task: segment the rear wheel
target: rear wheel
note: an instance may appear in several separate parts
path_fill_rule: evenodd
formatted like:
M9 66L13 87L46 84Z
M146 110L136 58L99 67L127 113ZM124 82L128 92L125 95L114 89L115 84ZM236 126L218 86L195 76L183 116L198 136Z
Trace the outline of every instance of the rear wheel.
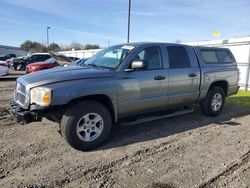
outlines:
M100 145L108 136L110 132L112 124L111 116L109 110L105 106L98 102L94 101L86 101L73 106L66 111L62 118L61 125L61 132L63 136L66 140L73 148L81 150L87 150L92 149Z
M202 111L205 115L212 116L216 116L220 114L224 106L225 100L225 93L222 87L214 86L209 89L206 99L202 102L201 103L201 107Z

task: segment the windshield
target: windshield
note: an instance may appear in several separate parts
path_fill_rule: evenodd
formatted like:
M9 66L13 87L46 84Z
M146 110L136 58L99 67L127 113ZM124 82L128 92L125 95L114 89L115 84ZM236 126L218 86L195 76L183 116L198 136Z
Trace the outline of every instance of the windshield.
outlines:
M90 58L91 59L86 60L84 64L87 65L94 65L97 67L99 67L113 69L117 68L120 63L124 60L134 47L132 46L121 45L119 46L115 46L104 49L100 51Z
M25 60L29 59L32 55L29 55L23 58Z

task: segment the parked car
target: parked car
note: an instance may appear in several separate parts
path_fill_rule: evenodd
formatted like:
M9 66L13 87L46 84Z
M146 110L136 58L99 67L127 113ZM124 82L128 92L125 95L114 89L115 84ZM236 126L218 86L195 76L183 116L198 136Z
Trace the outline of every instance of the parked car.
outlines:
M210 116L218 116L222 111L226 97L237 93L238 89L239 73L234 57L229 49L206 47L195 47L179 44L157 43L133 43L114 46L102 50L86 61L84 66L75 66L61 67L23 76L18 78L14 95L14 99L10 104L11 113L18 123L22 124L39 121L44 117L50 120L60 123L61 134L72 147L82 150L88 150L99 146L108 136L113 125L120 124L132 125L149 121L192 112L192 104L199 103L204 114Z
M43 62L39 62L30 64L26 66L26 73L30 73L46 69L49 69L57 66L61 66L55 61L56 60L52 57L48 59Z
M46 60L52 57L50 54L46 53L35 53L29 56L25 56L27 57L20 59L16 61L13 61L13 64L12 64L15 70L22 71L24 71L25 70L27 65L32 63L45 61Z
M64 66L66 64L70 64L71 60L72 59L67 58L66 56L60 55L52 55L54 56L48 59L43 62L32 63L26 66L26 73L30 73L42 70L53 68L59 66Z
M4 61L8 59L15 58L16 58L16 55L14 54L4 54L6 55L0 56L0 61Z
M13 58L13 59L10 65L12 67L16 70L16 65L19 64L19 61L23 61L27 56L20 56L22 57ZM15 65L15 66L14 67L14 65Z
M8 67L8 63L5 61L0 61L0 66L4 66Z
M0 61L0 76L4 76L9 74L9 70L8 65L5 61Z
M8 58L5 62L7 63L8 67L10 67L13 61L13 58L9 59Z

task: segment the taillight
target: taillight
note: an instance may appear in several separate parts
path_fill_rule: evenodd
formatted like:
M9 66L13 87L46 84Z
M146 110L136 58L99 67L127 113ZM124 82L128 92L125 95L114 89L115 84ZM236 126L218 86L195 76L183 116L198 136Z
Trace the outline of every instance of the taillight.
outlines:
M240 76L241 74L239 69L238 72L238 82L239 82L241 78Z

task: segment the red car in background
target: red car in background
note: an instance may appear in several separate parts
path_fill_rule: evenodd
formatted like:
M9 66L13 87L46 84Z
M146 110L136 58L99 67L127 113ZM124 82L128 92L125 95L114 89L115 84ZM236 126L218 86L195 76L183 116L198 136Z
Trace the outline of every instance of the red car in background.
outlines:
M26 73L30 73L46 69L48 69L61 65L57 63L54 58L50 58L45 61L43 62L38 62L30 64L26 66Z
M58 66L62 66L66 64L68 64L72 61L70 59L65 56L61 55L57 56L54 56L48 59L43 62L39 62L28 64L26 67L26 72L27 74L30 73L42 70L53 68Z

